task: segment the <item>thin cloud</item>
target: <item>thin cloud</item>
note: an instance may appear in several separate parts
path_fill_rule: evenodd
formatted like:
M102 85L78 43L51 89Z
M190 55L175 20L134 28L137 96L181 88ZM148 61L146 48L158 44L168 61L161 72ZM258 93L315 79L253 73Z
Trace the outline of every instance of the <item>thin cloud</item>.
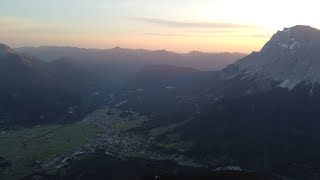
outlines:
M222 29L241 28L259 28L259 27L254 25L240 24L231 23L213 22L194 22L180 21L161 19L153 18L141 17L138 17L134 18L130 18L133 20L142 22L152 24L169 27L178 28L198 28L217 29Z
M143 33L140 35L149 36L156 36L173 37L207 37L211 35L207 34L179 34L161 33ZM246 37L257 38L261 38L266 39L271 37L270 35L266 35L260 34L262 35L243 34L218 34L212 33L211 37L212 35L222 37L233 37L237 38L238 37Z

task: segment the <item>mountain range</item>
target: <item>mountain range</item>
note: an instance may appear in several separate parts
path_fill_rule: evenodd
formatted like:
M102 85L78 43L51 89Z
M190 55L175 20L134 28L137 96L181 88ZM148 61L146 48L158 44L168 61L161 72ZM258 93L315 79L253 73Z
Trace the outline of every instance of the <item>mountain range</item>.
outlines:
M136 112L151 119L140 127L131 129L139 134L158 134L145 141L154 149L162 149L165 143L167 148L164 152L169 154L172 152L181 154L202 163L208 167L236 165L261 173L270 179L280 179L284 177L300 179L313 179L320 173L318 166L320 162L319 120L320 103L320 31L312 27L299 25L276 32L259 52L254 52L247 56L236 53L208 54L197 52L186 54L179 54L163 50L159 51L135 50L117 48L105 50L59 47L19 48L14 50L5 45L0 44L0 109L1 129L10 129L13 125L33 125L57 122L56 119L63 119L64 123L73 122L84 117L90 117L90 113L104 106L116 108L124 112L121 116ZM118 127L134 126L126 119L127 125L118 125ZM181 142L193 142L187 145ZM150 128L158 131L150 132Z

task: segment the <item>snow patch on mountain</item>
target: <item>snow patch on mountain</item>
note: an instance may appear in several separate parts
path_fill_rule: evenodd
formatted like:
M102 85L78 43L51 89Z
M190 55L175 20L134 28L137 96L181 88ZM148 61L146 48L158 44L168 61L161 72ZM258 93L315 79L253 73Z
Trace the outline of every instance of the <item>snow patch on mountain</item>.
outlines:
M292 90L295 86L301 82L302 81L294 81L290 80L286 80L282 82L277 86L284 88L289 88L287 89Z

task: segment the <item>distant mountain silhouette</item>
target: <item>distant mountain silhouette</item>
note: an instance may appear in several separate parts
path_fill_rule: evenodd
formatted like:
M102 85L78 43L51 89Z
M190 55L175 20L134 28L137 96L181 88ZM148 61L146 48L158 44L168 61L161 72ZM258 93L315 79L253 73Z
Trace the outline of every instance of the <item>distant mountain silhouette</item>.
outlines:
M102 50L94 49L86 49L71 47L62 47L48 46L38 47L39 48L32 47L28 47L16 48L17 51L21 53L26 53L48 62L63 58L73 59L79 61L103 61L106 63L114 63L131 64L135 65L139 67L149 65L161 64L178 66L189 67L195 68L201 70L219 70L225 67L229 64L233 63L237 60L245 56L245 54L239 53L204 53L195 51L185 54L176 53L164 50L153 51L141 49L126 49L118 47L111 49Z

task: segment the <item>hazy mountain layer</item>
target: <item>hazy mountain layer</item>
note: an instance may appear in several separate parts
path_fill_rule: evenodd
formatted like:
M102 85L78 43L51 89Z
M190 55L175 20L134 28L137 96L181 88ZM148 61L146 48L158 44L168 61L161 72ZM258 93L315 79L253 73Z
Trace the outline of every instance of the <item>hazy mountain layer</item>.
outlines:
M93 49L84 49L72 47L56 47L49 46L45 47L37 47L39 48L29 47L17 48L16 50L21 53L29 54L38 58L44 61L50 62L56 60L63 58L69 59L73 59L77 61L89 61L86 63L100 61L100 62L115 64L119 63L123 66L130 66L136 70L137 72L137 68L142 67L146 65L151 65L160 64L195 68L201 70L209 71L210 70L220 70L228 65L245 56L245 54L241 53L205 53L194 51L186 54L182 54L171 52L164 50L152 51L140 49L125 49L117 47L112 49L103 50Z

